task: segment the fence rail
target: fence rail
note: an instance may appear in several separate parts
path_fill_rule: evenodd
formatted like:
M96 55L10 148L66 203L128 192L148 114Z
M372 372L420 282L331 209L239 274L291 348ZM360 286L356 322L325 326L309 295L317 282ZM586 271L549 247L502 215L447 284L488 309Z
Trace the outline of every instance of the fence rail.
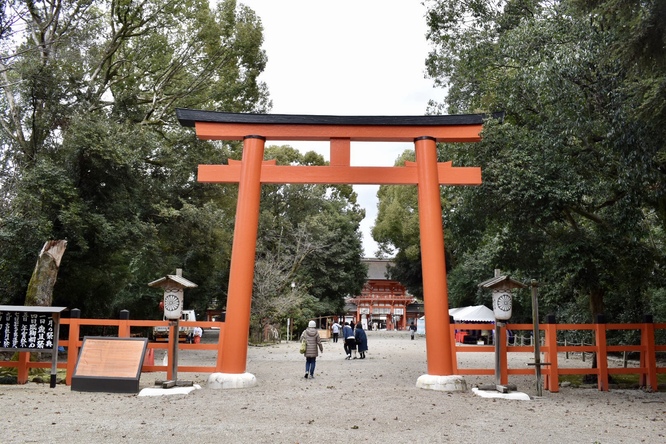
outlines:
M145 336L140 333L132 334L132 329L143 329L158 326L169 326L169 321L158 320L100 319L66 318L60 320L60 329L69 329L69 334L60 336L57 347L66 347L66 361L57 363L57 369L66 369L66 384L71 386L71 381L83 342L81 327L111 327L115 334L106 331L104 335L120 337ZM178 344L178 350L217 350L224 334L224 323L208 321L180 321L180 327L219 328L219 336L218 343ZM13 367L18 369L17 379L19 384L25 384L28 380L28 373L31 368L50 368L51 362L31 362L29 358L30 352L19 352L18 361L0 361L0 367ZM171 350L173 342L178 340L178 334L171 327L168 342L148 342L147 355L154 357L154 349L160 349ZM168 380L172 378L172 357L169 353L167 365L156 365L145 359L141 371L145 372L166 371ZM220 372L220 360L218 355L216 366L177 366L177 372Z
M596 375L599 390L608 391L608 375L619 374L639 374L639 384L649 390L657 390L657 374L666 374L666 366L657 359L658 353L666 353L666 344L657 344L655 333L660 330L666 330L666 323L655 323L649 322L629 324L604 323L586 324L560 324L551 322L540 324L539 339L541 343L542 363L548 363L541 370L544 380L544 388L552 392L559 392L559 376L577 374ZM118 319L120 320L66 318L61 320L61 329L68 329L68 335L61 335L57 346L67 347L66 362L58 362L57 368L67 370L66 383L70 385L82 343L81 327L110 327L118 337L128 337L144 335L135 330L169 325L168 321ZM510 353L534 353L533 345L510 345L507 340L507 330L515 332L533 332L533 324L509 324L500 331L499 345L500 359L500 384L508 384L510 375L535 375L536 370L527 363L522 368L510 368L507 359ZM224 322L196 321L181 321L179 325L186 327L219 328L219 343L178 344L179 350L218 350L216 366L178 366L177 372L220 372L221 358L218 348L224 333ZM29 362L29 352L19 352L18 361L0 361L0 367L18 367L18 383L27 383L29 368L50 368L51 362ZM455 330L479 330L480 324L455 324L451 323L451 335L454 353L495 353L495 347L491 345L478 345L468 346L455 343ZM597 368L568 367L561 365L558 359L558 353L594 353L597 357ZM639 344L611 345L607 344L607 331L635 330L641 334ZM594 338L594 345L574 345L558 342L558 332L591 331ZM609 353L637 353L640 357L637 367L613 367L608 365ZM458 368L454 359L455 373L462 375L495 375L495 368ZM155 349L171 349L173 341L177 341L176 328L171 328L168 343L148 342L148 353L154 353ZM141 372L167 371L167 379L171 379L172 359L169 353L168 365L155 365L145 361Z
M563 375L595 375L599 390L608 391L609 376L615 374L638 374L639 384L646 389L656 391L658 386L657 374L666 374L666 366L657 359L658 353L666 352L666 344L657 344L655 333L660 330L666 330L666 323L654 323L650 322L623 324L598 322L594 324L557 324L551 318L548 323L540 324L539 329L540 350L543 355L541 372L544 379L544 388L552 392L559 392L559 377ZM536 369L529 367L509 368L507 356L511 353L534 353L534 346L510 345L507 340L507 329L515 333L523 331L533 332L533 324L508 324L500 332L499 345L500 359L499 378L501 384L508 384L510 375L535 375ZM566 367L559 362L558 353L595 353L597 358L597 368ZM562 346L558 339L558 332L591 331L594 338L594 345L573 345L566 343ZM636 344L608 345L607 332L633 330L639 333L640 342ZM608 366L613 353L635 353L639 355L638 367L618 367ZM495 352L495 346L468 346L455 344L455 353L472 353ZM495 375L495 368L456 368L457 373L461 375ZM457 324L451 324L453 338L456 330L479 330L480 324Z

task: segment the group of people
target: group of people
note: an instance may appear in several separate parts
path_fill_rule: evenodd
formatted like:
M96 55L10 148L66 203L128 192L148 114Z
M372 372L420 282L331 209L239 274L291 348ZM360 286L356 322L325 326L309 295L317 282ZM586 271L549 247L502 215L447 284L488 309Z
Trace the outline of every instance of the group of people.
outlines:
M347 360L360 358L361 359L365 359L365 353L368 349L367 336L360 321L355 326L353 322L345 322L342 328L342 335L344 339L344 345L343 345Z
M355 325L353 322L344 322L343 326L335 322L331 328L334 343L337 343L340 335L342 334L344 350L346 356L345 360L356 359L365 359L368 348L367 335L360 322ZM308 328L304 330L300 338L300 342L305 342L305 350L304 355L306 359L304 379L314 379L314 372L318 355L323 352L323 346L315 321L309 321Z
M192 330L192 331L188 333L186 340L187 343L193 343L197 344L201 342L201 339L203 335L203 330L200 326L195 326Z

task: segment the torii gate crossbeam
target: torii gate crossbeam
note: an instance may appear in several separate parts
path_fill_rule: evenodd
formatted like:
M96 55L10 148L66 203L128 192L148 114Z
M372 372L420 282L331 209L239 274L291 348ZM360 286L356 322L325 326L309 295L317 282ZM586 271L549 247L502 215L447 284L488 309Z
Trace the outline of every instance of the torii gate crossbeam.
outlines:
M183 109L177 109L177 117L182 125L195 128L197 137L206 140L244 140L242 161L230 161L228 165L199 165L198 181L210 183L239 183L239 191L231 263L225 332L218 351L219 388L230 388L255 384L234 381L234 375L246 375L247 348L257 236L261 183L375 184L413 184L418 186L419 219L423 277L428 374L421 377L434 378L419 386L440 390L449 390L438 378L446 378L457 373L455 353L451 346L440 195L440 185L481 185L481 170L477 167L453 167L451 162L437 163L436 142L478 142L485 116L480 114L447 116L329 116L242 114ZM265 140L330 141L330 166L277 166L274 161L263 161ZM350 145L351 141L415 142L416 162L409 162L403 167L350 167Z

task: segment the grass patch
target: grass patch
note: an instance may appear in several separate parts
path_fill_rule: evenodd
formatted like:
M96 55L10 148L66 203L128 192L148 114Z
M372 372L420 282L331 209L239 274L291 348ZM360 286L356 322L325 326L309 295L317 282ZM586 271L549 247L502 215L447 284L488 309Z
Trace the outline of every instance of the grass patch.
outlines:
M614 374L610 376L610 383L617 385L621 388L632 388L639 387L639 374ZM576 387L587 384L589 384L583 381L586 375L575 374L571 375L559 375L559 383L568 382L571 386ZM666 374L661 373L657 375L657 381L658 385L666 385Z

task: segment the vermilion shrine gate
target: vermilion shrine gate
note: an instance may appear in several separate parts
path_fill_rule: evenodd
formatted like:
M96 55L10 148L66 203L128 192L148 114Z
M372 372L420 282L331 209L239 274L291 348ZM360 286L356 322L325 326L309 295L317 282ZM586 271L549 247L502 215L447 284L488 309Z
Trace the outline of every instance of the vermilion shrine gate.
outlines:
M243 153L241 162L230 160L228 165L199 165L198 181L210 183L239 183L239 190L232 253L224 336L218 351L218 367L222 372L210 376L208 384L214 388L236 388L254 385L256 381L253 375L246 373L246 366L261 187L261 183L417 185L425 316L426 322L427 374L420 377L416 384L423 388L451 391L465 389L465 381L456 375L456 359L450 336L440 185L481 185L481 170L477 167L454 167L451 162L437 163L436 142L479 142L484 115L410 116L325 116L242 114L183 109L177 109L177 117L183 126L194 127L198 138L208 140L243 140ZM351 141L398 142L414 142L417 162L409 162L403 167L351 167L350 162ZM266 140L295 141L330 141L330 166L278 166L274 161L263 161Z

